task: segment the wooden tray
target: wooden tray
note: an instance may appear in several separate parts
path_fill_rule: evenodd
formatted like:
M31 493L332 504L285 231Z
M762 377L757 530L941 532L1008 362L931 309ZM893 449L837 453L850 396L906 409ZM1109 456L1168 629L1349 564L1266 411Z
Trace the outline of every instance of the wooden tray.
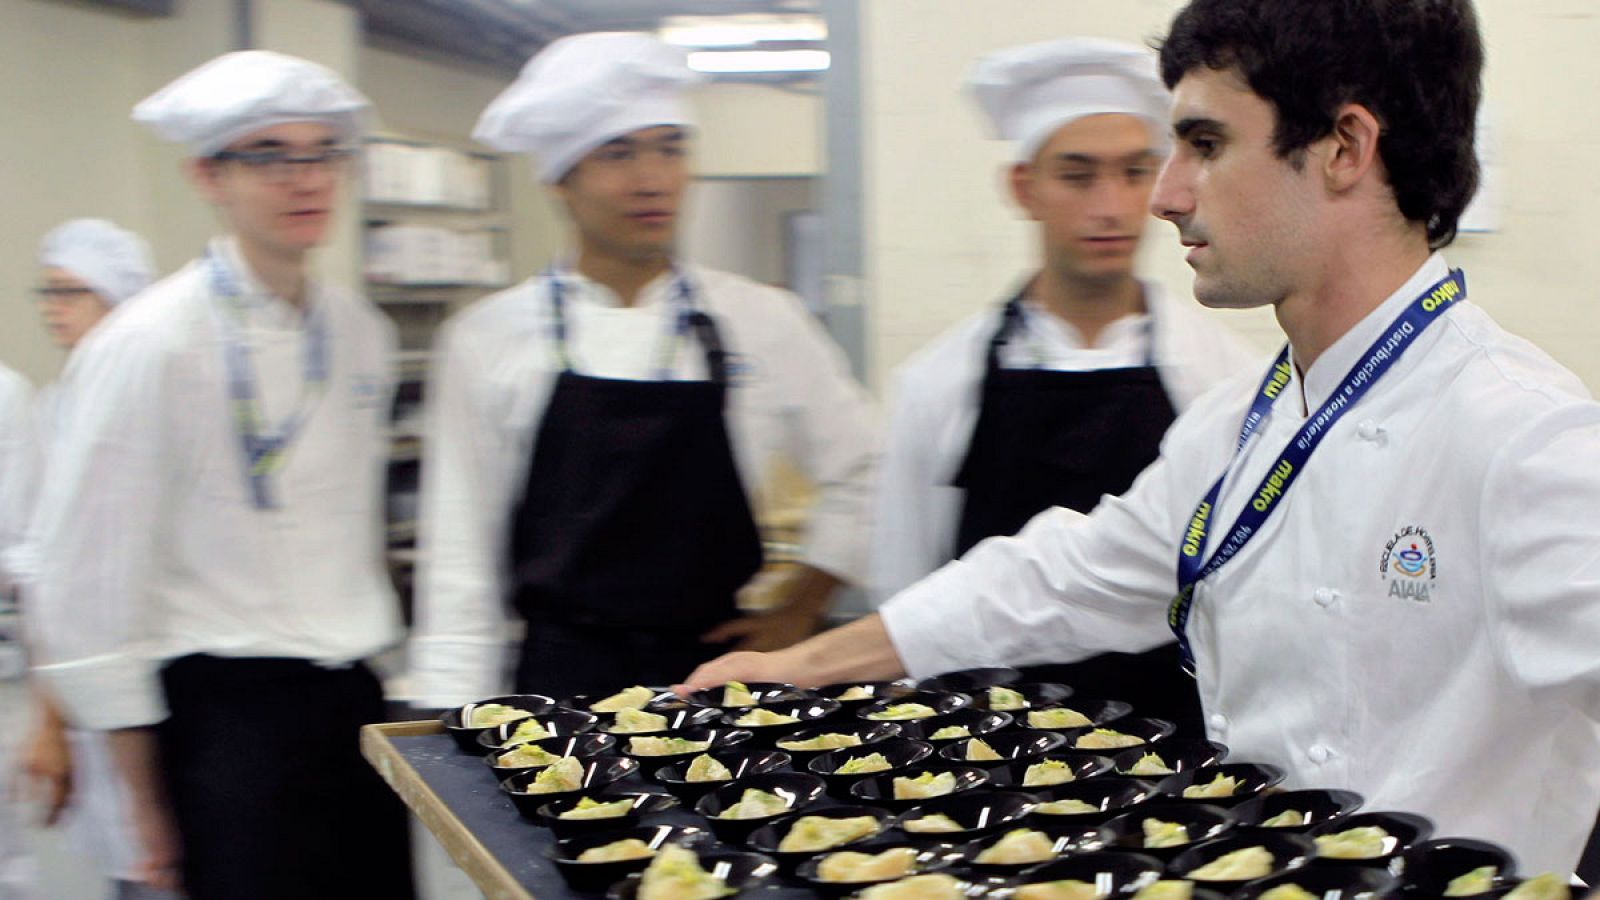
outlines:
M361 747L363 755L408 807L438 840L452 859L471 879L489 900L536 900L449 809L394 746L390 738L440 734L444 731L437 720L367 725L361 729Z

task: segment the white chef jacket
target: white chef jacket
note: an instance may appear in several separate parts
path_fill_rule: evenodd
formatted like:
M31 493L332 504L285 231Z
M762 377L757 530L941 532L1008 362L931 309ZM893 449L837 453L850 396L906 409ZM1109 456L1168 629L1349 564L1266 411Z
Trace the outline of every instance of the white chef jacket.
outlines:
M39 498L39 488L47 479L45 468L50 456L50 443L57 435L61 403L59 382L52 382L41 387L35 395L29 409L29 448L26 455L33 488L26 500L27 513L21 519L23 527L18 530L18 536L0 559L0 569L6 569L19 592L29 590L36 584L38 572L37 528L33 523L33 509Z
M1575 377L1529 343L1503 331L1479 308L1463 301L1424 331L1407 352L1330 431L1276 511L1238 557L1198 586L1190 625L1209 736L1232 746L1234 758L1283 765L1291 787L1346 788L1365 795L1368 808L1415 811L1433 818L1442 834L1485 837L1514 849L1527 871L1572 871L1600 804L1600 745L1593 719L1600 707L1600 409ZM1042 513L1018 537L992 539L887 603L882 612L892 641L914 676L981 664L1072 660L1102 649L1138 650L1167 637L1164 609L1175 592L1178 544L1200 499L1228 463L1261 373L1250 373L1206 395L1168 431L1162 455L1121 499L1107 499L1088 517L1061 509ZM1227 482L1214 515L1209 555L1305 418L1302 398L1315 411L1406 305L1448 272L1436 254L1408 283L1329 348L1284 390ZM1401 552L1421 575L1407 576L1394 562Z
M0 365L0 594L6 591L20 578L17 569L37 479L34 473L36 462L31 430L32 387L26 378L8 368Z
M870 581L874 600L880 603L948 561L954 549L966 491L951 484L964 461L979 414L989 345L1003 317L999 306L991 306L958 323L905 362L895 373L885 446L874 503ZM1148 313L1122 317L1107 325L1094 345L1086 346L1080 332L1064 320L1027 301L1023 322L1000 352L1003 367L1071 372L1144 366L1152 358L1170 401L1180 414L1206 389L1266 359L1189 302L1177 302L1158 284L1142 283Z
M68 735L73 765L73 789L68 817L73 835L88 857L99 863L110 879L136 880L139 846L129 810L131 799L116 770L104 733L69 728ZM31 407L34 471L37 482L48 480L47 462L53 457L52 442L60 437L58 424L62 405L60 384L53 382L40 388ZM11 568L19 589L25 592L24 625L32 620L38 600L33 594L38 574L38 529L32 526L12 550Z
M8 560L21 542L25 529L32 485L32 446L29 434L32 387L22 375L0 365L0 594L9 591L14 578ZM28 854L21 825L20 805L0 794L0 898L22 899L31 896L32 860ZM0 744L0 771L9 772L13 769L4 747Z
M510 516L524 492L534 440L560 365L554 347L548 277L541 276L476 303L445 324L428 390L425 454L420 497L418 607L410 658L415 700L425 706L454 706L498 692L507 641L506 582ZM685 265L699 307L714 319L729 357L731 376L725 419L737 468L752 503L774 461L787 457L817 486L817 498L809 513L804 562L851 582L864 579L868 528L866 520L877 450L874 416L865 393L850 375L843 355L794 295L736 275ZM609 289L574 273L563 274L568 351L575 370L585 375L630 380L655 380L670 324L678 312L673 276L667 273L643 288L634 307L624 307ZM702 380L707 377L703 347L687 336L670 353L673 380Z
M358 661L398 642L398 611L384 563L383 498L394 341L392 325L366 301L316 284L308 286L308 302L325 311L330 363L328 387L304 423L274 481L278 508L254 508L233 418L216 303L203 259L151 287L92 332L74 353L64 376L60 448L38 509L40 572L36 622L46 664L38 668L74 725L95 730L150 725L167 715L156 672L163 661L191 654L301 658L336 667ZM211 247L228 264L246 296L241 338L250 346L264 421L274 429L296 409L302 393L304 318L296 308L266 291L241 263L232 240L218 240Z

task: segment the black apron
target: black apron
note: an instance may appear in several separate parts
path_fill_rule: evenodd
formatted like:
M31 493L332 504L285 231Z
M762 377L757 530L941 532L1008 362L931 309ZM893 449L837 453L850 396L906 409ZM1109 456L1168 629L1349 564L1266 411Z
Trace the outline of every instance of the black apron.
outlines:
M534 443L524 495L513 514L510 549L514 606L528 622L515 680L518 691L562 696L587 692L608 693L633 684L672 684L724 648L700 642L700 634L738 615L734 595L761 568L761 541L735 463L722 416L729 382L725 355L714 320L691 306L687 283L680 280L679 333L691 333L704 348L709 381L632 381L579 375L567 361L557 378ZM559 279L551 279L558 346L565 359L565 321Z
M1159 454L1160 441L1176 415L1149 355L1141 367L1074 372L1001 368L1001 350L1024 323L1020 294L1005 305L1001 323L988 346L980 410L965 459L952 484L966 492L954 551L957 558L986 537L1016 534L1035 514L1056 505L1088 513L1105 494L1122 494ZM1204 736L1195 680L1182 671L1176 642L1139 654L1108 653L1074 664L1029 667L1029 679L1065 682L1085 696L1126 700L1141 714L1175 721L1183 734Z

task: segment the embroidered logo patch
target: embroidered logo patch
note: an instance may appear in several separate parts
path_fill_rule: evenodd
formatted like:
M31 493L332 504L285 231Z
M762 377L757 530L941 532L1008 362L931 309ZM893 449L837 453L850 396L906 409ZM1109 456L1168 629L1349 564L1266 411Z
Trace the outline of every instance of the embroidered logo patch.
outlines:
M1434 543L1428 532L1420 526L1408 525L1395 534L1386 544L1381 557L1379 569L1380 577L1388 584L1388 596L1428 604L1438 575Z

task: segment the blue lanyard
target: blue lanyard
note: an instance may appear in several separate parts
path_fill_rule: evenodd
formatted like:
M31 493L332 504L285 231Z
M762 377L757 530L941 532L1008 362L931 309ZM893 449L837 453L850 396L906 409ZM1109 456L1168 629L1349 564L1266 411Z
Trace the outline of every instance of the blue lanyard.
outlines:
M218 300L217 318L222 338L233 418L241 446L244 471L255 509L267 509L279 507L271 482L284 463L289 448L325 392L329 378L328 338L324 313L319 304L307 312L302 391L294 412L271 432L264 428L257 378L249 349L239 333L243 315L240 287L214 252L205 253L214 294Z
M1177 637L1184 666L1192 675L1195 661L1186 631L1196 585L1231 561L1261 529L1305 467L1308 459L1335 424L1356 405L1425 329L1467 295L1463 272L1454 269L1447 277L1426 290L1408 306L1347 373L1343 381L1314 415L1310 416L1265 475L1233 525L1226 539L1202 565L1202 557L1222 487L1245 447L1290 381L1292 370L1286 345L1264 377L1242 425L1234 456L1192 514L1178 551L1177 592L1168 609L1168 624Z
M676 315L669 316L665 335L656 353L657 360L656 381L671 380L677 348L695 321L694 291L689 279L684 272L674 266L675 304L678 308ZM574 371L567 344L568 328L565 313L565 288L562 275L553 264L543 273L550 285L550 299L552 310L551 335L564 371Z

